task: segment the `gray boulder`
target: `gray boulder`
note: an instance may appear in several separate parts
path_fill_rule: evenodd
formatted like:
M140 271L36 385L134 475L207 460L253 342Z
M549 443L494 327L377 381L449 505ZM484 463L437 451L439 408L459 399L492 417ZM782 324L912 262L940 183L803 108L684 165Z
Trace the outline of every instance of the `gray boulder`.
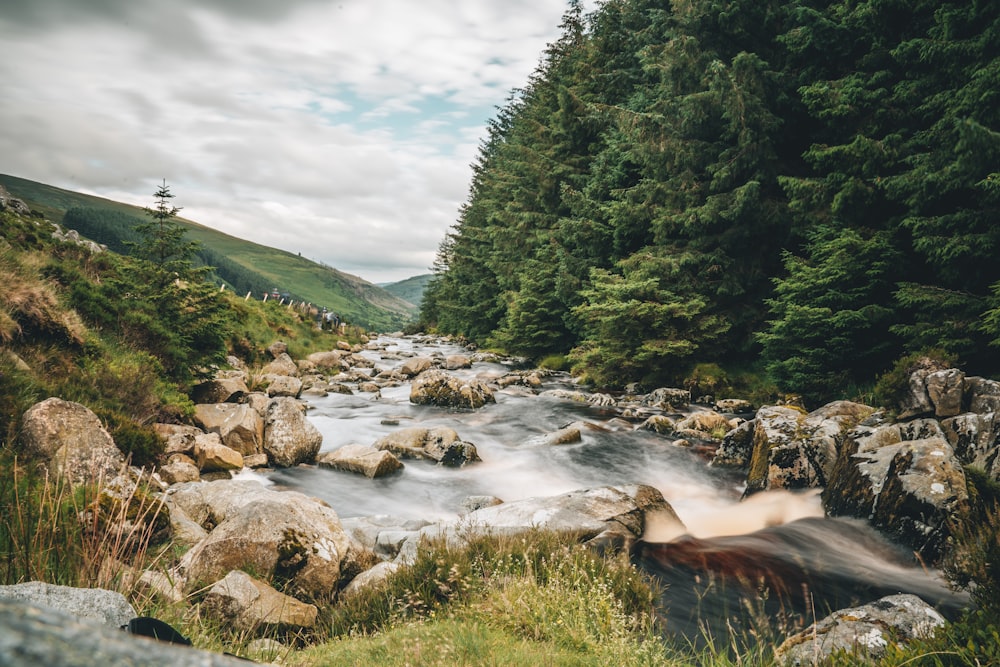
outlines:
M264 443L263 448L272 464L283 467L289 467L303 463L314 463L322 444L322 433L306 418L304 405L293 398L283 397L273 399L268 406L265 420Z
M332 350L330 351L318 352L308 355L305 359L314 363L317 369L324 371L336 370L335 371L343 370L345 364L342 364L342 353L339 351Z
M474 444L461 441L457 432L448 427L408 427L392 433L380 439L373 444L374 449L388 451L402 458L430 459L447 466L459 467L467 463L481 461Z
M216 403L212 404L199 404L195 406L194 422L207 432L218 433L223 444L245 456L261 452L264 436L264 422L259 413L249 404Z
M199 383L192 390L191 395L193 402L202 404L223 403L239 403L249 392L242 372L237 376L219 377Z
M907 594L889 596L861 606L837 611L804 630L786 639L776 650L776 657L779 663L796 666L821 664L838 651L846 651L854 660L868 664L883 658L890 646L899 647L912 640L931 637L936 629L945 625L945 619L932 607L916 596Z
M196 522L206 515L218 521L207 537L185 554L178 567L185 580L185 591L191 592L212 584L234 570L250 571L261 577L280 577L286 581L285 592L301 600L323 602L328 601L340 583L341 573L352 550L352 540L344 531L334 510L300 493L272 491L258 484L221 481L199 486L218 488L196 490L182 484L172 498ZM211 504L215 498L217 505L199 507L200 503Z
M829 484L823 492L823 503L828 514L836 516L852 516L870 520L876 528L915 549L926 562L935 563L939 560L949 533L948 527L957 512L968 500L964 471L937 423L932 420L918 420L913 422L872 427L858 427L844 445Z
M25 412L22 421L21 441L27 456L40 460L54 476L63 478L73 484L82 484L112 477L120 471L125 462L125 458L97 416L83 405L53 397L34 405Z
M280 631L310 629L315 626L318 614L317 607L279 592L270 586L236 569L210 587L201 605L202 611L226 625L260 634L268 634Z
M609 535L619 536L624 543L643 535L648 518L654 515L681 524L673 510L657 489L643 484L615 487L609 486L571 492L557 496L525 499L482 508L464 515L458 522L428 526L406 539L400 547L397 561L412 562L422 539L441 538L457 544L470 537L481 534L516 535L538 529L548 530L569 536L581 542L595 541L602 542Z
M119 628L137 616L135 610L121 593L104 589L78 588L35 581L20 584L0 586L0 600L25 602L37 607L44 607L61 611L77 617L93 619L107 626Z
M403 376L410 378L414 377L425 371L433 367L433 360L427 357L415 357L407 360L400 366L399 371Z
M846 401L836 401L805 415L796 408L780 406L760 408L754 420L753 446L747 478L747 494L770 489L796 489L822 487L828 484L840 451L850 429L875 411L871 407Z
M63 667L92 667L97 664L115 667L138 665L145 667L245 667L246 662L237 658L131 635L117 628L61 611L38 606L25 602L0 600L0 665L7 667L36 667L52 665Z
M927 375L925 379L927 394L934 407L935 416L941 418L956 416L962 412L965 374L958 369L953 368L934 372Z
M264 366L261 370L260 374L265 376L272 375L297 376L299 372L298 366L287 353L281 353L275 359Z
M422 373L414 379L411 385L410 402L420 405L433 405L442 407L475 409L496 401L493 392L485 383L474 380L467 381L441 371L432 369Z
M321 454L318 458L317 462L319 466L333 469L359 473L371 478L381 477L390 474L403 468L403 464L389 451L379 450L370 446L353 444L341 447L334 451Z
M301 379L297 377L289 375L281 375L269 374L262 377L267 383L266 394L271 397L289 397L296 398L302 393L303 383Z
M687 406L691 403L691 391L677 388L657 388L642 398L641 405L656 407L666 410Z

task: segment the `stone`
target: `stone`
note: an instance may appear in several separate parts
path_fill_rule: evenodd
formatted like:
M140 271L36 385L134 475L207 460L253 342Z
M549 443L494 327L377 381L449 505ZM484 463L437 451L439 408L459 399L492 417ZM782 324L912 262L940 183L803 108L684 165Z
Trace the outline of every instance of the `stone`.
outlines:
M243 458L244 467L254 469L264 468L268 466L268 460L267 453L261 453L245 456Z
M674 432L676 428L674 420L664 415L651 415L640 424L639 429L651 431L663 435L668 435Z
M250 404L214 403L216 404L195 404L194 421L207 432L218 433L223 444L245 456L261 452L264 438L264 421L256 409Z
M249 391L241 372L240 377L227 377L211 379L195 385L191 392L191 397L194 402L206 404L217 403L240 403Z
M371 568L363 572L353 579L341 593L342 598L347 598L355 595L363 590L376 586L383 582L400 568L400 564L389 561L382 561Z
M237 451L222 444L220 436L216 433L208 433L197 436L195 440L194 455L197 466L202 472L211 472L231 470L239 470L243 468L243 456Z
M286 343L282 341L276 341L267 347L268 354L269 352L274 360L281 357L282 355L287 354L288 348Z
M354 444L343 446L336 450L319 455L317 462L319 466L363 474L370 478L382 477L402 469L403 465L391 452L377 449L370 446Z
M754 447L754 435L756 427L756 422L752 420L741 424L736 428L726 433L712 460L711 465L716 467L747 468L750 463Z
M388 451L402 458L430 459L448 466L459 466L481 460L474 445L461 441L457 432L448 427L409 427L394 432L376 441L373 445L375 449Z
M930 638L936 629L945 625L944 617L920 598L911 594L899 594L885 597L865 605L837 611L802 631L786 639L776 650L775 656L780 664L799 666L821 664L838 651L845 651L855 660L868 664L884 657L889 646L901 647L911 640Z
M0 601L22 601L38 607L44 607L61 611L82 618L89 618L116 629L126 624L137 615L136 611L122 594L114 591L97 588L83 588L55 585L38 581L9 585L0 585Z
M769 489L796 489L822 487L828 484L844 442L852 428L875 411L871 407L847 401L835 401L807 414L799 409L785 406L764 407L757 411L754 421L753 446L747 478L747 495Z
M720 433L724 434L732 429L729 419L714 411L700 411L692 414L678 422L676 426L676 430L692 430L707 434Z
M426 357L415 357L407 360L400 366L399 371L403 376L411 378L433 367L433 360Z
M154 430L164 441L164 455L169 456L175 454L192 454L194 447L194 438L203 433L201 429L193 426L158 423L153 425Z
M161 467L158 472L163 482L169 485L180 483L190 482L200 480L199 468L194 464L182 461L169 463Z
M965 382L965 402L967 402L969 411L977 414L1000 413L1000 382L979 377L966 377Z
M297 365L287 353L281 353L272 361L262 367L260 374L264 376L271 375L298 376L299 371Z
M412 562L421 541L429 538L442 537L450 543L460 543L464 539L483 533L499 535L516 535L539 529L551 531L585 542L607 532L619 534L628 540L638 539L644 532L649 517L681 523L659 490L645 485L627 485L618 487L609 486L575 491L556 496L522 499L479 509L462 516L456 523L430 525L409 537L399 548L398 562Z
M925 562L934 564L941 558L953 518L968 500L964 472L949 443L939 435L924 437L931 426L909 423L870 428L859 427L846 442L828 486L822 494L824 507L831 516L852 516L867 519L879 530L916 550ZM922 420L935 426L937 422Z
M91 410L80 404L52 397L34 405L24 413L22 420L21 442L26 455L42 462L54 476L66 479L72 484L90 483L113 477L121 470L125 463L125 458L103 426L100 420Z
M687 406L691 403L691 392L687 390L675 388L657 388L642 398L641 404L648 406L659 407L663 409L670 409Z
M247 663L239 658L165 642L159 642L127 633L118 628L64 612L34 605L26 602L0 600L0 663L6 667L37 667L51 665L78 667L94 665L97 656L101 665L141 665L145 667L245 667Z
M742 399L720 399L715 402L715 408L718 412L726 414L746 414L754 411L753 405L749 401Z
M962 404L964 389L964 381L965 375L961 370L953 368L929 373L925 379L927 394L934 407L934 413L936 417L943 418L956 416L962 412Z
M289 397L296 398L301 395L303 384L300 378L289 375L281 375L269 374L261 377L267 382L266 392L269 397Z
M303 463L314 463L322 444L322 433L306 418L304 405L292 398L274 398L269 405L266 413L264 437L264 450L273 466L289 467Z
M568 425L556 431L544 435L541 439L542 444L549 445L561 445L578 443L582 441L582 436L581 423L577 422Z
M267 584L255 579L243 571L235 570L230 572L222 579L211 586L201 605L203 612L227 625L261 634L277 631L310 629L315 626L318 614L317 607L279 592Z
M316 368L322 370L327 371L334 370L338 371L344 369L344 364L342 364L342 355L340 351L332 350L330 351L318 352L308 355L306 359L315 364Z
M175 486L172 500L193 519L204 525L216 524L206 537L183 556L178 567L185 580L185 591L189 593L214 583L233 570L250 571L263 578L277 577L285 581L284 592L302 601L322 603L328 602L337 589L341 576L341 571L354 547L351 539L343 529L334 510L298 492L269 490L258 483L240 482L236 480Z
M474 380L466 381L445 372L431 369L418 375L411 383L410 402L420 405L433 405L441 407L476 409L495 402L493 391L484 383Z
M465 355L457 354L449 355L445 358L444 367L447 370L457 370L471 368L472 364L471 359Z
M460 505L460 514L465 514L487 507L498 505L504 502L495 496L483 495L476 495L465 498Z

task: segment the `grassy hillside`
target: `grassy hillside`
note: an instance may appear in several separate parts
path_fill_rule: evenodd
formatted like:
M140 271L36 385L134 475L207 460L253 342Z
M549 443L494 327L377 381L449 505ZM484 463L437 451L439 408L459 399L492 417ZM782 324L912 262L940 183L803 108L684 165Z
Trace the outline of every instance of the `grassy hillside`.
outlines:
M381 286L388 292L418 307L423 299L424 292L433 274L423 274L392 283Z
M385 331L398 329L414 316L416 305L360 278L314 262L292 253L233 237L190 220L179 218L179 222L187 227L189 239L199 242L209 249L267 278L275 287L338 313L347 321L368 328ZM14 196L25 200L33 209L42 213L50 220L61 222L66 211L73 207L101 208L140 217L144 215L141 207L74 192L16 177L0 174L0 183Z

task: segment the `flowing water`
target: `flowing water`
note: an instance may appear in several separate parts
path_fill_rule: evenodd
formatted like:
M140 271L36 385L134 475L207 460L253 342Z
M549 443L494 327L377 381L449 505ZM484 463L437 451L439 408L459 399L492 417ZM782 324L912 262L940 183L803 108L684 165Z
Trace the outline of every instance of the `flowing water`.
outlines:
M410 404L408 384L382 390L379 398L363 393L310 398L310 419L323 434L323 452L349 444L368 444L405 426L449 426L465 441L475 444L483 461L457 469L409 459L400 473L374 480L356 474L304 466L265 473L270 481L323 499L343 517L390 515L404 519L449 520L457 517L463 500L471 496L495 496L505 501L556 494L597 486L640 483L658 488L685 525L650 522L635 561L675 589L664 596L664 604L676 618L707 613L722 618L733 599L723 596L715 607L707 603L704 591L682 596L683 580L705 581L698 571L729 572L754 587L763 579L759 571L746 571L747 563L774 562L770 570L787 579L785 585L763 576L774 589L787 588L818 607L815 588L829 606L850 604L886 590L912 590L952 611L962 601L948 592L934 573L915 568L907 555L858 523L824 519L818 493L761 492L742 502L742 479L732 472L713 468L694 450L674 445L671 438L635 429L614 410L561 398L537 395L519 386L496 392L496 403L471 412ZM459 346L432 340L382 337L378 349L364 352L381 371L401 364L405 357L467 353ZM565 445L543 444L543 437L573 422L587 422L581 442ZM500 377L512 369L499 363L475 363L471 369L453 373L470 377ZM548 377L542 389L578 389L567 375Z

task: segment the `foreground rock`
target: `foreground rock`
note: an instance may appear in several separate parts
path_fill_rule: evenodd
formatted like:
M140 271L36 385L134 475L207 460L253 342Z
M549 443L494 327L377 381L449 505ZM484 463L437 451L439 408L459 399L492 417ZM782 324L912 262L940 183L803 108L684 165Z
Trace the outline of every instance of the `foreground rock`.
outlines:
M52 397L34 405L23 415L21 440L26 454L42 462L54 476L63 478L75 485L113 477L120 471L126 460L103 425L100 420L91 410L80 404Z
M247 662L237 658L131 635L115 627L76 615L19 601L0 600L0 665L7 667L36 667L52 665L63 667L91 667L96 664L111 666L141 665L145 667L245 667Z
M87 589L56 585L37 581L0 587L0 601L22 602L32 606L49 608L81 618L87 618L117 629L126 624L137 615L133 607L121 593L103 589ZM6 664L0 659L0 664Z
M338 587L343 569L351 567L352 541L344 531L334 510L300 493L272 491L255 482L219 481L210 483L193 483L171 488L170 505L180 508L184 514L210 532L183 557L178 568L185 579L185 591L190 592L215 583L234 570L252 571L256 576L286 580L285 591L300 600L321 602L328 601Z
M932 607L915 595L900 594L886 597L862 606L838 611L799 633L788 638L776 651L777 660L787 665L813 665L822 662L838 651L845 651L856 659L867 663L884 657L889 646L900 646L911 640L931 637L937 628L945 625L945 619Z
M411 386L410 402L420 405L433 405L441 407L479 409L486 404L495 402L493 391L484 383L473 380L467 381L439 370L432 369L422 373L414 379Z

